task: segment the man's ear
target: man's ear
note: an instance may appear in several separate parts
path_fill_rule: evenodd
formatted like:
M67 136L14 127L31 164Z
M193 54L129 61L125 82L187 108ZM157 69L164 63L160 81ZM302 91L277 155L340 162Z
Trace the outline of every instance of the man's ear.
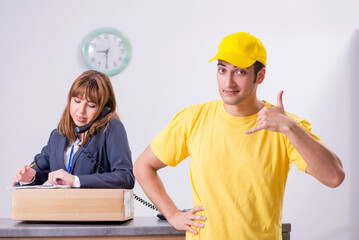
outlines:
M266 70L267 69L263 68L262 69L258 71L257 76L256 83L259 84L260 84L264 81Z

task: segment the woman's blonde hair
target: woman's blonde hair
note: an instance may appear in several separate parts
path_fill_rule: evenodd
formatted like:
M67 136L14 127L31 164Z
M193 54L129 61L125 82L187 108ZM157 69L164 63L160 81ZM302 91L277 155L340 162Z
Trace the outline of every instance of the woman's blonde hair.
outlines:
M69 92L67 104L63 113L60 121L58 125L57 129L61 135L66 137L70 141L75 141L76 138L74 129L76 126L71 116L70 111L70 107L71 101L73 97L77 97L81 98L86 97L88 101L95 103L98 107L95 119L99 117L104 107L107 106L111 109L109 113L103 118L92 125L87 134L85 134L81 145L85 145L90 139L99 129L103 128L105 133L107 128L109 121L112 117L119 118L116 112L116 101L115 96L111 82L107 75L93 70L88 70L81 74L73 83Z

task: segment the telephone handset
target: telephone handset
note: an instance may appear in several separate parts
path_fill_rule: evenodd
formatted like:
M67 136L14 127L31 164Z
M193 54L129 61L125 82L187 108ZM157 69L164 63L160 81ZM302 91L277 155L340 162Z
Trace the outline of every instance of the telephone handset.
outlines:
M106 106L105 106L102 111L100 116L92 122L86 125L82 126L75 127L75 134L76 136L84 132L85 132L90 129L91 126L96 122L100 120L104 117L111 111L110 107Z

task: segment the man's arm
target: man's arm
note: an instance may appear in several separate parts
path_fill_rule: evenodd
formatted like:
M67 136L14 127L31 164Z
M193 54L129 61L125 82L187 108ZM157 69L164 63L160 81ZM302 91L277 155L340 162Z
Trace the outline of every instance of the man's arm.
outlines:
M176 229L181 230L185 230L194 234L197 234L198 232L190 226L196 227L203 228L205 225L193 220L205 221L206 217L195 214L196 212L205 210L201 207L195 207L190 210L186 212L181 212L175 205L165 190L164 186L160 178L157 173L158 170L166 166L167 166L158 159L154 154L149 145L135 162L134 167L134 173L135 177L148 197L156 206L162 213L166 218Z
M283 90L278 94L277 101L277 106L263 109L259 111L257 121L258 122L257 127L245 132L248 134L254 133L260 130L265 129L276 132L280 132L286 135L294 147L299 153L307 164L306 172L314 177L326 186L334 188L339 186L343 182L345 175L340 159L331 151L315 139L302 128L292 119L286 115L282 101Z
M305 172L313 176L319 181L325 185L333 188L337 187L344 181L345 175L340 159L331 151L322 144L316 140L302 128L294 122L288 129L285 134L291 142L295 148L300 154L308 165Z

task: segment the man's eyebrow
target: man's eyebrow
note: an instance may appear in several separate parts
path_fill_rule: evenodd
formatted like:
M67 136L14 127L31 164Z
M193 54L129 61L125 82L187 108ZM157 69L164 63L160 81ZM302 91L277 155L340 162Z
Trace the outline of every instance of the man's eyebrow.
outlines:
M222 63L217 63L217 67L218 66L228 67L224 64ZM244 68L240 68L234 65L233 66L233 67L238 69L242 69Z

